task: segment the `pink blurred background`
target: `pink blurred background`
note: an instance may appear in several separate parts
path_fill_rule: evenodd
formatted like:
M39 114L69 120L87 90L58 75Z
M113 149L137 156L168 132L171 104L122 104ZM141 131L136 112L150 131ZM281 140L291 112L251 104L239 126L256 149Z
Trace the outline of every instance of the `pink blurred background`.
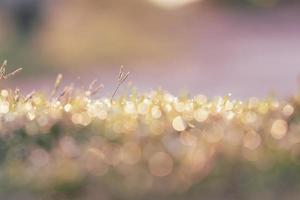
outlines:
M111 93L120 65L124 65L131 73L129 80L141 91L145 91L161 87L176 94L186 91L192 94L202 93L211 96L224 95L230 92L236 98L246 98L252 96L262 97L272 94L282 97L287 97L295 93L299 86L297 82L300 70L300 10L299 3L294 0L157 0L87 0L83 1L77 0L72 1L54 0L43 1L35 0L0 0L0 61L7 59L11 70L22 65L24 69L22 73L2 84L6 86L17 87L27 91L37 88L49 91L49 84L53 84L57 73L63 73L65 77L64 83L74 82L81 87L96 78L105 85L104 95Z

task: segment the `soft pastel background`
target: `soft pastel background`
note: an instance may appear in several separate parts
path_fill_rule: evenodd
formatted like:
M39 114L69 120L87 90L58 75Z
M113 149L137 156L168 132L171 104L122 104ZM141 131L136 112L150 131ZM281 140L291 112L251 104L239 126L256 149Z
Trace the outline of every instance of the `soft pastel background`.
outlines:
M300 12L299 1L295 0L113 0L74 0L70 1L56 0L0 0L0 60L8 59L11 71L14 67L22 66L24 70L21 74L5 83L13 87L17 86L26 91L36 88L47 89L55 78L57 73L62 72L66 78L65 82L76 81L80 84L87 83L91 80L97 78L105 84L105 94L111 92L119 66L123 65L132 72L130 79L139 90L148 90L160 86L176 94L183 91L188 91L193 94L204 93L211 96L226 94L230 91L235 97L264 96L274 94L285 97L292 94L298 88L297 81L300 70L300 25ZM78 76L82 77L79 82Z
M111 95L116 83L116 76L121 65L131 72L129 82L141 92L161 87L177 95L182 93L203 94L210 96L233 94L233 98L265 97L272 94L286 99L297 92L300 82L300 0L68 0L0 0L0 62L8 60L7 70L13 70L19 67L24 67L22 72L8 80L1 80L1 89L7 87L19 87L24 94L38 88L50 92L58 72L64 74L63 84L74 82L77 87L86 86L96 78L106 86L100 95ZM278 165L266 160L260 159L263 167L258 170L248 163L216 157L216 167L208 178L204 178L188 190L167 196L163 194L144 194L134 199L198 199L200 195L203 199L273 199L299 199L300 193L299 153L298 146L295 155L297 162L289 160L285 154L271 154ZM89 190L76 190L77 185L66 186L66 193L74 187L72 193L78 199L133 199L130 195L124 197L114 186L112 190L106 189L105 184L99 186L90 181L88 184L80 183ZM9 183L0 181L0 199L42 199L51 199L52 191L36 193L23 189L10 188ZM295 113L288 123L294 124L293 134L297 135L299 128L299 107L295 106ZM24 152L23 147L31 148L20 140L20 147L12 146L10 150ZM126 187L121 189L135 192L136 188L125 181ZM118 95L127 92L129 87L125 85L118 91ZM102 179L114 185L118 183L119 179ZM279 117L274 114L269 116L269 121ZM1 143L0 154L5 149ZM61 175L68 174L68 167ZM0 180L4 173L0 169ZM287 123L282 129L288 129ZM46 137L46 143L50 140Z

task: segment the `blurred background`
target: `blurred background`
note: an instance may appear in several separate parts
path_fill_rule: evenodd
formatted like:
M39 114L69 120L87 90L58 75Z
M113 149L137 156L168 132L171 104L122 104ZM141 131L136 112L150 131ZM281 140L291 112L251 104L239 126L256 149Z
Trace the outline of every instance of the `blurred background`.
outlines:
M130 81L141 91L157 88L159 86L176 94L183 91L188 91L193 94L204 93L211 96L226 94L230 91L236 97L243 98L251 96L265 96L271 93L284 97L293 94L297 88L297 77L300 71L300 25L300 5L298 0L125 0L75 0L71 1L57 0L0 0L0 60L8 60L10 70L20 66L24 68L23 72L13 79L6 81L6 86L19 87L27 92L37 87L46 90L53 81L58 73L64 73L66 82L76 81L80 84L85 84L96 78L105 84L105 93L110 93L115 84L115 77L121 64L131 71Z
M0 0L0 62L8 59L8 70L12 71L19 67L25 68L21 73L10 79L1 82L1 87L18 87L25 93L38 88L49 92L58 73L64 73L64 85L73 82L79 87L87 85L96 78L105 85L104 91L99 95L110 95L116 84L116 78L120 66L124 65L126 70L131 72L129 80L140 92L161 87L177 95L186 92L193 94L203 93L209 96L224 95L230 92L234 98L264 97L271 94L285 99L299 90L300 56L300 0L71 0ZM283 155L275 154L272 150L271 154L275 161L280 160L280 164L270 167L273 163L268 160L261 159L263 165L259 170L251 165L239 161L216 158L216 167L209 178L203 178L202 182L190 188L182 188L182 194L170 194L167 199L198 199L199 195L206 199L299 199L300 179L299 162L290 161ZM127 182L117 184L119 179L102 179L114 186L110 188L104 184L99 187L92 182L66 186L66 194L70 190L83 194L76 199L99 199L98 195L103 195L102 199L124 199L123 195L140 189ZM0 199L31 199L35 195L25 189L17 192L4 181L0 186L14 197L7 198L6 194L0 191ZM163 199L164 193L133 197L129 196L125 199ZM296 127L293 133L299 138L299 111L292 120ZM132 182L140 183L140 176L128 176ZM72 168L67 168L58 175L72 174ZM82 191L76 189L86 185L90 191ZM44 153L37 152L38 158L44 158ZM0 140L0 153L4 148ZM126 89L122 88L118 94L124 93ZM0 178L5 174L0 169ZM279 128L287 129L287 124ZM296 156L300 155L298 146ZM10 149L15 149L14 143ZM18 163L11 163L18 167ZM90 193L92 197L85 196ZM47 136L45 141L50 141Z

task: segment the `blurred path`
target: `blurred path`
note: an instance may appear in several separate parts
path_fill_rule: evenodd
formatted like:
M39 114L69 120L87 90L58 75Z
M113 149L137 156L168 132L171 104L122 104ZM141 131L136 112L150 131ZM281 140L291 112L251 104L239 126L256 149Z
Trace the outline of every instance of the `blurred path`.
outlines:
M167 62L160 68L152 69L150 65L145 73L142 67L137 71L135 80L140 84L144 84L146 88L152 85L161 85L168 89L175 91L184 88L194 93L204 93L210 95L219 95L231 92L237 97L260 96L268 95L271 91L281 96L286 96L294 93L297 88L297 78L300 73L300 13L298 9L287 8L279 11L244 12L212 10L198 16L191 17L185 21L181 29L174 28L178 35L185 38L187 44L182 47L183 56L174 56L174 60ZM165 73L159 73L162 69Z

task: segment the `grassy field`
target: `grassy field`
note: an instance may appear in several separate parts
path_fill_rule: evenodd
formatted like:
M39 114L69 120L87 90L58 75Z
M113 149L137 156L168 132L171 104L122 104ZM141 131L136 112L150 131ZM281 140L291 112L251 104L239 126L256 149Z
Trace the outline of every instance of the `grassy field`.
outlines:
M57 76L51 94L44 94L37 90L25 95L18 89L2 89L0 94L0 186L0 197L7 199L99 199L197 199L202 198L209 199L298 199L300 182L299 163L300 121L300 95L296 94L287 100L270 97L264 99L252 98L243 101L232 99L230 94L223 97L208 98L204 95L191 96L187 95L177 97L164 90L156 90L145 93L139 93L134 90L128 95L118 96L117 92L129 75L121 67L115 91L108 97L95 98L94 95L101 92L102 85L93 80L89 86L79 89L74 88L72 84L62 87L62 75ZM1 80L16 74L19 70L6 74L4 64L1 69Z

